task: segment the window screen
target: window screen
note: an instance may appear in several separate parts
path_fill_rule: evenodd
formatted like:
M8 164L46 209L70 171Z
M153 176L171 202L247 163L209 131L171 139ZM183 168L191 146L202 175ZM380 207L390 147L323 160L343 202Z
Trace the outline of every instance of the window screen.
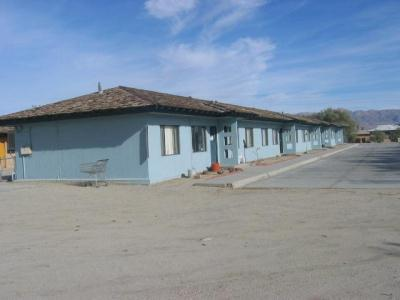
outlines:
M206 127L194 126L192 128L192 146L193 152L203 152L207 151L206 142Z

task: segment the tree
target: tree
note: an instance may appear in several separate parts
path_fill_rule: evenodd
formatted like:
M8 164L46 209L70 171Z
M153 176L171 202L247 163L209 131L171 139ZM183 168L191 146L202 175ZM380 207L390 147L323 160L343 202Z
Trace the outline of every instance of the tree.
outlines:
M386 135L382 132L378 131L374 131L371 135L370 141L371 140L373 142L381 143L385 141Z
M349 111L342 109L338 109L328 108L312 116L320 120L332 123L337 123L345 125L344 132L345 140L349 142L354 142L356 138L357 123L352 117Z
M389 138L391 141L392 142L396 142L400 141L398 140L400 137L400 130L396 130L392 132L391 132L389 136Z

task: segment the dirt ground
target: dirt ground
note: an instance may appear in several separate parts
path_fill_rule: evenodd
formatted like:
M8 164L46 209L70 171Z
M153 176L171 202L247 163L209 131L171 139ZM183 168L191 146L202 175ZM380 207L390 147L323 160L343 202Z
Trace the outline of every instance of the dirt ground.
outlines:
M0 183L0 299L7 299L283 299L400 299L400 189L383 190L343 189L339 190L313 189L227 190L190 187L190 180L179 180L151 187L114 185L99 188L43 183Z

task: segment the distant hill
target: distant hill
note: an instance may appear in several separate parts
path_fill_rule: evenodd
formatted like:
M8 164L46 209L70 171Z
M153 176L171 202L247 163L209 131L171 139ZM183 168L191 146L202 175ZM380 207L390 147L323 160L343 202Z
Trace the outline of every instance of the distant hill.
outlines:
M353 119L356 120L360 128L369 129L374 129L377 125L396 124L400 124L400 109L387 109L385 110L370 110L364 111L360 110L351 112Z
M387 109L383 110L365 110L349 111L351 114L353 119L358 123L359 127L367 130L372 129L379 125L400 124L400 109ZM297 115L310 116L315 114L311 112L304 112Z

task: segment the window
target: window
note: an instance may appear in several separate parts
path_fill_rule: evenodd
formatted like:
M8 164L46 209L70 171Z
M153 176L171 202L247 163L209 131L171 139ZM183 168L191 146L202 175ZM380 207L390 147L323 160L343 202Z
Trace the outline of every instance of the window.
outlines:
M300 142L299 141L299 131L300 130L296 129L296 143Z
M245 128L245 148L249 148L254 146L254 139L253 132L253 128Z
M308 130L303 130L303 142L308 142L309 140L309 134Z
M192 128L192 146L193 152L203 152L207 151L207 148L206 143L207 145L206 138L206 127L194 126Z
M225 136L224 139L224 144L227 145L232 145L232 137L230 136Z
M178 149L180 148L179 143L179 127L177 126L160 126L161 132L161 148L162 154L163 156L174 155L179 154L180 150Z
M286 139L285 139L287 143L291 143L292 142L292 138L291 131L289 130L285 130L285 135Z
M278 130L274 129L272 131L272 135L273 145L278 145L279 143L279 137Z
M15 134L13 133L8 133L8 152L10 153L14 153L15 151Z
M268 129L264 128L262 130L261 128L262 142L262 146L268 146Z
M232 150L228 149L226 149L225 148L224 153L226 159L230 159L233 158L233 154Z

